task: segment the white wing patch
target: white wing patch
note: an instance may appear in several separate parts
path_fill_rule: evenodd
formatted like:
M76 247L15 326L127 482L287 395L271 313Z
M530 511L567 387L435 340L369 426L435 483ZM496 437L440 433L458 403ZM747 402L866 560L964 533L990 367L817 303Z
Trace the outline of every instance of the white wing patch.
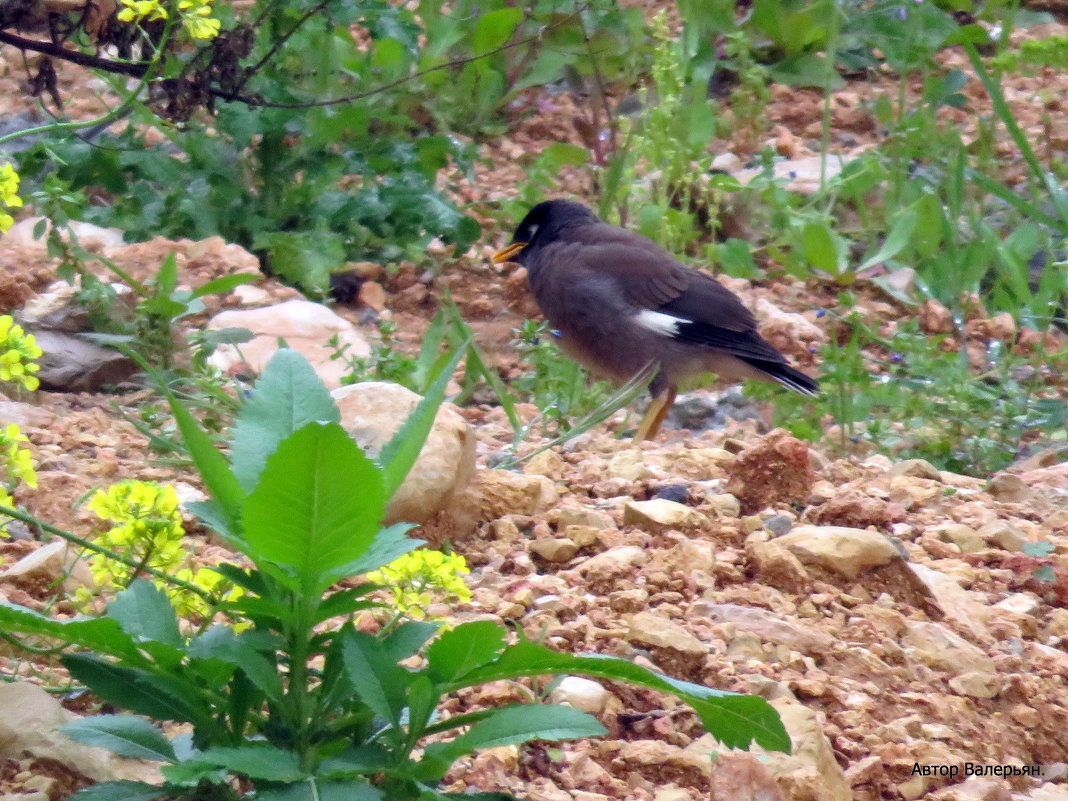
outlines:
M671 337L677 336L680 325L691 321L660 312L646 309L636 314L636 320L638 324L654 332Z

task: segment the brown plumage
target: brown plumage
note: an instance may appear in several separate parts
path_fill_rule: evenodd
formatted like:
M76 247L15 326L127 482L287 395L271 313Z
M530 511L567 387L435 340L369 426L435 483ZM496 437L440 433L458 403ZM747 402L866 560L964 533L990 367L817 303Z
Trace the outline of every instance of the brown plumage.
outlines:
M527 268L529 285L544 315L560 333L560 347L595 374L622 383L645 370L657 370L650 387L655 400L635 439L654 436L682 381L708 371L728 380L755 378L779 383L803 394L815 395L818 382L790 366L779 351L759 336L754 318L738 298L713 278L678 262L672 255L644 236L605 223L584 206L571 201L553 200L536 204L516 229L511 245L494 255L494 262L515 261Z

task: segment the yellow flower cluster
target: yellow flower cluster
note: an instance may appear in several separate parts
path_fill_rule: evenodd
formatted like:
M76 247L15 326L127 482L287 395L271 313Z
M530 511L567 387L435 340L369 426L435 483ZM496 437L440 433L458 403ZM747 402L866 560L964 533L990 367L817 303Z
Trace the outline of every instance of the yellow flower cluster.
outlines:
M4 232L12 226L14 222L13 217L4 208L17 208L23 206L23 201L17 194L20 181L20 177L10 163L5 163L0 168L0 233Z
M101 518L116 524L96 538L97 543L145 565L232 600L244 593L241 589L232 587L218 572L209 568L191 569L188 565L190 556L183 546L184 530L177 496L172 486L132 480L127 480L95 493L87 506ZM99 588L112 591L127 586L134 577L133 569L102 554L95 554L89 558L90 571ZM204 599L154 578L154 583L168 594L179 615L204 618L211 611ZM87 604L92 595L86 591L78 594L75 599Z
M38 484L31 453L28 449L20 448L18 443L29 441L17 424L9 423L0 430L0 505L14 507L15 502L11 493L21 482L32 488L36 488ZM4 530L13 521L5 516L0 516L0 531Z
M471 592L461 576L470 572L463 556L429 549L420 549L406 554L377 570L367 574L368 580L383 585L390 594L392 603L403 615L423 620L428 617L428 608L433 602L444 603L466 602L471 599Z
M32 488L37 488L37 477L33 464L31 451L19 447L19 442L27 442L28 438L23 434L17 424L9 423L0 430L0 463L6 474L6 485L11 490L21 482Z
M212 17L211 0L177 0L177 10L183 26L193 39L211 39L218 35L220 28L220 21ZM123 7L118 16L119 20L125 22L139 22L143 20L154 21L169 18L168 8L159 0L121 0Z
M0 315L0 381L8 381L20 384L27 390L36 390L40 384L39 379L34 375L40 367L33 361L43 355L43 351L37 344L34 336L25 333L22 327L14 323L13 318L9 315Z

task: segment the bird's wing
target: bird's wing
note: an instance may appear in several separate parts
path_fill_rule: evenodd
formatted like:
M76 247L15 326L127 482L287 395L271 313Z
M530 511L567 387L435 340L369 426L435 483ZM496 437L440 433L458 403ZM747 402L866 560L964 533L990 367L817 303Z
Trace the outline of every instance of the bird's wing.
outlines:
M780 352L760 337L755 319L739 298L709 275L682 265L667 252L642 235L608 226L589 227L593 229L581 250L582 268L612 277L628 302L647 313L640 314L639 321L655 331L676 341L715 348L739 357L777 363L786 362Z

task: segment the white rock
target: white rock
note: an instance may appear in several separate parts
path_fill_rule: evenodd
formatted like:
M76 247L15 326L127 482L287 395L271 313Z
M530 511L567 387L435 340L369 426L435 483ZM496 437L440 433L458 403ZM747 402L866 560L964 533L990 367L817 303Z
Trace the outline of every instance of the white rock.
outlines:
M9 582L32 581L46 584L62 580L63 591L72 592L82 586L94 587L94 582L87 565L64 540L57 540L36 549L5 569L0 574L0 580Z
M347 353L357 358L370 355L370 347L356 327L324 305L304 300L290 300L271 306L245 310L226 310L214 316L207 324L209 331L227 328L246 328L256 335L254 339L238 346L222 345L208 359L212 365L227 373L243 364L256 373L261 373L278 348L278 338L283 339L287 346L300 352L310 363L326 386L331 389L341 387L341 378L349 371L344 361L330 359L335 350L326 343L336 335L340 345L349 345Z
M433 427L413 467L387 507L384 523L403 521L421 523L431 520L437 513L450 507L470 481L475 469L475 438L472 429L453 405L445 403L439 408ZM331 393L341 412L341 424L369 455L375 456L407 419L421 399L419 395L399 385L385 382L366 382L336 389Z
M596 715L604 711L609 698L609 693L599 682L576 676L566 676L550 694L551 700L555 703L568 705L585 712Z
M789 532L776 540L777 544L787 549L806 565L817 565L850 579L855 579L869 569L902 560L901 556L888 538L881 534L863 529L835 526L802 525L794 528Z
M69 225L77 238L80 246L91 252L100 252L107 249L121 247L125 244L122 230L115 228L105 228L89 223L70 220ZM9 245L16 244L29 249L47 251L47 231L51 224L43 217L24 218L4 233L5 243ZM43 219L46 223L45 234L39 239L34 239L33 230Z
M128 780L160 783L162 779L156 764L118 757L104 749L82 745L57 732L56 728L79 717L63 708L59 702L39 686L23 682L0 685L0 709L4 710L0 718L0 759L22 759L26 757L55 760L95 781Z

